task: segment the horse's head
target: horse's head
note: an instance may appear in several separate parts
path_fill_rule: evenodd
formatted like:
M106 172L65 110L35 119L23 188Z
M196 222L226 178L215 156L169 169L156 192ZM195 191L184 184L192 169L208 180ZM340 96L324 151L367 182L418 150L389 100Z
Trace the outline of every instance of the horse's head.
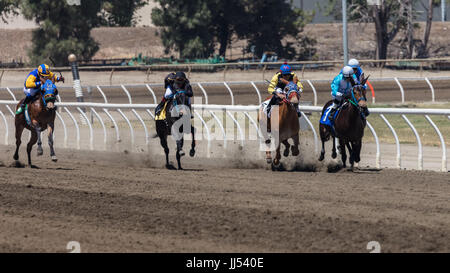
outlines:
M55 105L56 97L56 89L57 91L55 84L50 80L48 80L44 83L43 88L43 92L44 90L43 97L44 102L45 100L47 110L49 110L54 109Z
M170 109L171 115L172 117L179 116L185 114L186 114L188 103L188 99L184 90L178 90L174 95L172 101L172 105Z
M361 83L357 85L354 86L352 91L352 95L355 101L360 107L365 108L367 107L366 91L363 87L366 83L370 75L368 77L364 78L364 74L363 73Z
M298 85L291 81L291 82L288 83L284 89L285 94L286 92L286 97L289 102L293 104L298 104L299 102L299 98L300 98Z

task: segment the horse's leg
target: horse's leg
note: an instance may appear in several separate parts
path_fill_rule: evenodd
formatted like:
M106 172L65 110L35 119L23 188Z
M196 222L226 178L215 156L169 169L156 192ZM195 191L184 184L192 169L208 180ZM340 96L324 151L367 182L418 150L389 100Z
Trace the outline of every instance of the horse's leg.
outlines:
M169 162L169 150L167 140L167 135L160 135L160 141L161 145L163 148L165 153L166 163L166 168L169 169L174 169L174 168Z
M192 158L195 154L195 132L194 134L195 129L192 125L191 128L192 140L190 153L189 153Z
M294 142L294 144L291 148L292 154L294 156L298 156L300 152L299 149L299 134L296 135L292 138Z
M332 157L334 160L337 156L336 147L336 139L333 135L332 140L333 144L332 153Z
M276 155L274 160L273 163L275 166L279 166L281 157L281 153L280 151L281 145L278 145L277 149L276 150Z
M184 153L182 149L184 141L183 137L181 140L177 140L176 143L177 147L176 156L178 167L179 170L182 170L181 163L181 156L184 156Z
M341 153L341 157L343 165L343 168L346 168L346 162L347 158L346 149L346 144L344 140L343 139L339 139L339 148Z
M43 151L41 137L41 133L42 132L38 131L37 150L37 156L41 156L43 155Z
M353 146L354 148L354 159L356 163L359 163L360 161L360 154L362 146L362 141L360 140L358 141L356 141Z
M284 157L288 157L289 155L289 149L291 145L289 144L288 140L286 140L282 141L283 145L284 143L285 149L283 153L283 155Z
M353 168L354 163L355 159L354 155L355 149L354 150L355 146L356 145L354 145L350 142L346 142L346 146L349 152L350 157L349 158L349 162L352 168Z
M27 145L27 149L28 161L29 166L33 168L34 167L31 162L31 154L32 146L36 143L38 138L38 134L36 130L31 130L31 136L30 140Z
M319 161L323 161L325 153L325 140L322 139L321 142L322 140L322 147L321 154L319 158Z
M16 149L15 153L13 157L14 160L19 160L19 148L21 144L21 138L24 128L23 124L16 124L16 135L15 133L16 141Z
M48 133L48 142L50 149L50 153L51 159L53 162L57 162L57 157L56 157L53 145L53 139L54 125L53 123L49 123L47 127Z

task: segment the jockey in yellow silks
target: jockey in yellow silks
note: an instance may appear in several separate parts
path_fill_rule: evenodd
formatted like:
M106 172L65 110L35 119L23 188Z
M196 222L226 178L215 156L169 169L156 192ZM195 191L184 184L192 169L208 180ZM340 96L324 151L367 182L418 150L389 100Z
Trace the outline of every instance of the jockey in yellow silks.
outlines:
M280 71L273 76L268 88L268 92L273 95L267 106L267 113L269 116L271 105L275 104L277 100L277 96L281 95L284 89L288 83L292 81L298 86L299 90L299 97L301 92L303 92L303 86L297 76L292 70L291 66L285 63L280 67ZM297 113L300 118L300 111L297 107Z
M49 66L45 64L41 64L38 68L30 72L27 77L24 84L24 92L26 96L24 101L16 112L16 116L17 115L21 114L25 108L26 104L32 101L37 92L41 90L41 88L47 79L53 80L51 81L56 82L64 81L64 77L59 77L50 71Z

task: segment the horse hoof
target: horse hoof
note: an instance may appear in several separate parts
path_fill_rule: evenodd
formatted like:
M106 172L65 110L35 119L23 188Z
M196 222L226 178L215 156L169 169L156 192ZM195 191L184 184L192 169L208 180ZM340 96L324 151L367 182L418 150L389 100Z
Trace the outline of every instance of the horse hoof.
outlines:
M37 152L37 156L42 156L43 154L43 149L41 148L40 150L38 147Z
M292 155L294 156L298 156L300 152L298 148L293 147L292 150Z
M184 170L181 166L177 169L180 170Z
M324 154L321 154L318 160L321 161L325 160L324 159Z
M283 156L286 157L290 156L289 155L289 150L287 149L283 152Z
M335 152L332 153L332 158L335 159L337 157L337 153Z
M191 152L189 153L190 157L194 157L195 154L195 150L193 149L189 151Z
M181 156L184 156L185 154L186 153L182 150L181 150L177 153Z
M279 163L277 164L272 163L272 171L281 171L283 170L283 166L282 166L281 162L277 162Z
M53 162L57 162L58 160L56 156L52 156L51 159Z
M175 170L176 168L171 164L166 164L166 168L170 170Z
M272 163L272 159L271 158L267 158L266 160L267 164L271 164Z

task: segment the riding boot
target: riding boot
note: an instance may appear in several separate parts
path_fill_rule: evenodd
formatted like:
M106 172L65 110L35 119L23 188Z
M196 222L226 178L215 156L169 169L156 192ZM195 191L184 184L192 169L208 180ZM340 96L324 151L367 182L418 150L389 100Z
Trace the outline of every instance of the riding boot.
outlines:
M23 102L20 106L18 110L17 110L15 114L18 115L22 113L25 109L26 105L30 102L31 102L32 98L31 96L26 96L26 97Z
M275 104L277 100L277 98L276 94L273 94L273 95L269 102L267 106L267 117L270 118L270 116L271 106Z
M332 108L331 108L328 119L331 121L329 122L333 122L334 120L334 116L337 110L338 106L338 102L333 102Z

